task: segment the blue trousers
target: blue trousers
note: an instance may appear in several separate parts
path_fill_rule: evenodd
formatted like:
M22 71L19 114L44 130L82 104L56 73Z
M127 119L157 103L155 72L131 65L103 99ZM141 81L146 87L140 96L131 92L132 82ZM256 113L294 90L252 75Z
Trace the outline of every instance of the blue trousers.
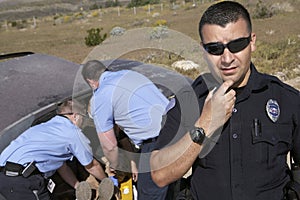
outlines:
M153 150L155 142L154 142L144 144L143 145L141 149L141 153L139 165L139 172L137 184L138 198L140 200L165 200L167 193L167 191L168 187L166 186L162 188L158 187L153 181L151 176L150 161L150 152Z

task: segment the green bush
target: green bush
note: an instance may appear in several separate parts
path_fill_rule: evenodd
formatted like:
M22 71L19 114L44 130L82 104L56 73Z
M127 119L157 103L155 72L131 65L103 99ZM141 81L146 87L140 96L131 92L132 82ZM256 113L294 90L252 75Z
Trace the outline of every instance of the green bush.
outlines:
M271 7L267 5L260 0L259 0L254 11L253 18L260 19L272 17L274 14L274 12L269 8Z
M83 19L84 18L84 14L81 12L77 13L74 14L75 19Z
M114 1L113 0L112 0L105 1L105 5L104 3L105 8L114 7L120 6L120 4L118 0Z
M131 0L131 2L126 6L130 8L133 7L142 6L150 4L151 5L160 3L160 0Z
M88 8L91 10L96 10L102 7L99 6L95 3Z
M103 33L105 34L101 35L101 30L102 32L103 28L94 28L87 30L88 35L89 36L85 37L85 44L88 46L95 46L100 44L106 39L107 35L107 33Z
M17 22L16 21L12 21L11 24L12 27L16 27L17 26Z
M10 22L11 26L12 27L16 27L14 28L21 29L26 28L27 24L27 21L25 20L21 20L23 21L12 21Z

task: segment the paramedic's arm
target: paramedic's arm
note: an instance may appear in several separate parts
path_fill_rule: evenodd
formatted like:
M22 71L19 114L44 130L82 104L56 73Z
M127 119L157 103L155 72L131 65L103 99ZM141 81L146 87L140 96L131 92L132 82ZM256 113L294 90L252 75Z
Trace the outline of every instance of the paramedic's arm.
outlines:
M99 162L95 159L93 159L91 163L86 166L85 167L86 170L92 175L99 180L101 180L107 177L104 171L104 170Z
M64 181L66 182L71 186L76 189L77 186L79 182L75 175L69 166L64 162L64 163L57 171Z
M111 129L107 131L102 133L98 133L98 137L103 150L104 155L108 160L110 164L110 167L114 168L112 169L117 169L118 163L118 149L116 137L113 129Z

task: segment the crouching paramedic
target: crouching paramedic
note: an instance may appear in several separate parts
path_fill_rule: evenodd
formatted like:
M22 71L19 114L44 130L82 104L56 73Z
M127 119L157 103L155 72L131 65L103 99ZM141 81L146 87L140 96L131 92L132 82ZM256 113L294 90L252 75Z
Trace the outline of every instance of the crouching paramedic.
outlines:
M90 142L84 135L79 128L82 123L84 110L82 106L77 102L69 100L61 104L58 108L58 115L46 122L32 127L25 131L8 145L0 155L0 194L8 200L13 200L20 199L27 200L38 199L43 200L50 199L49 191L54 190L55 184L47 179L57 171L65 181L76 189L79 183L72 171L68 166L65 161L70 160L75 156L88 172L100 180L106 177L104 172L100 163L93 158Z

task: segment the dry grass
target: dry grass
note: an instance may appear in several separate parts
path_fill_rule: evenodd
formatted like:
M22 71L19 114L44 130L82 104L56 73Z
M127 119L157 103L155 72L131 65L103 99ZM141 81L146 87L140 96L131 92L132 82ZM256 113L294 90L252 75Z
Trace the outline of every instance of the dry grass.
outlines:
M30 51L58 56L77 63L81 63L94 47L86 47L84 39L87 35L87 29L103 27L103 32L109 33L112 28L118 26L128 29L132 29L142 27L151 27L158 20L166 20L168 28L182 33L197 41L199 40L198 33L198 22L202 13L210 4L208 3L198 4L196 8L192 8L191 3L185 5L181 5L179 9L175 10L170 9L170 5L164 4L163 10L161 10L161 5L153 5L149 15L147 7L143 7L137 8L137 14L133 15L133 9L121 8L119 17L117 8L113 8L103 9L98 17L86 16L81 19L74 19L61 23L55 24L53 16L37 19L37 28L31 28L32 19L27 19L28 26L24 29L17 29L16 27L0 28L0 54L15 52L26 51ZM278 45L278 43L287 43L292 41L295 46L293 52L288 52L290 57L294 59L291 64L282 61L282 65L292 65L290 69L299 68L299 55L300 57L299 47L300 27L298 22L300 5L300 1L290 0L291 4L294 8L294 12L282 12L268 19L253 19L254 31L257 33L259 44L257 54L254 54L254 60L263 66L261 70L270 70L272 74L282 69L265 69L266 63L272 64L272 61L260 57L263 50L259 51L259 48L270 45ZM251 12L255 7L255 0L250 1L245 1ZM153 13L159 13L159 17L152 17Z

